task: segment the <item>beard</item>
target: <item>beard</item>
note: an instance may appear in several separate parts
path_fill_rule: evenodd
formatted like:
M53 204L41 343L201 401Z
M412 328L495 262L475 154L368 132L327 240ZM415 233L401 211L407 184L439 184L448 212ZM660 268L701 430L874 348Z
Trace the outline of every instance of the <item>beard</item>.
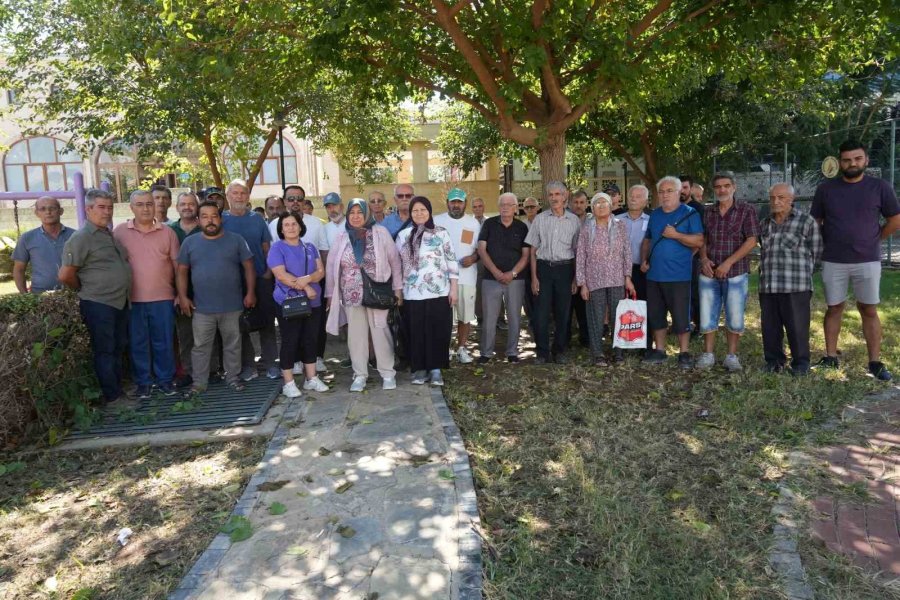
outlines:
M213 236L217 235L221 230L221 226L213 224L207 224L203 229L204 233L208 235Z
M858 177L865 172L865 167L850 167L846 169L841 169L842 176L851 179Z

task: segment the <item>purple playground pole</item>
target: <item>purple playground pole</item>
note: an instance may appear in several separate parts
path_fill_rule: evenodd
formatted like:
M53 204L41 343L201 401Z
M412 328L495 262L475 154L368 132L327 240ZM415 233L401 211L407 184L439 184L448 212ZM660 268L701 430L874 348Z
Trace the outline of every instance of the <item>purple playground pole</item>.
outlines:
M80 228L82 227L85 221L85 196L84 177L82 173L78 172L74 174L73 178L75 193L75 204L78 226Z

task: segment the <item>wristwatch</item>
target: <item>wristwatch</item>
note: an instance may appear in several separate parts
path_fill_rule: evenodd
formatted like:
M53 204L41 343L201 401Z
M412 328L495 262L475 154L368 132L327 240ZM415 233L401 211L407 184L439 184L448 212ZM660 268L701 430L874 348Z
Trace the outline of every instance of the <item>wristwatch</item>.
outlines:
M511 270L511 272L513 276L513 278L516 278L517 276L517 272L515 270Z

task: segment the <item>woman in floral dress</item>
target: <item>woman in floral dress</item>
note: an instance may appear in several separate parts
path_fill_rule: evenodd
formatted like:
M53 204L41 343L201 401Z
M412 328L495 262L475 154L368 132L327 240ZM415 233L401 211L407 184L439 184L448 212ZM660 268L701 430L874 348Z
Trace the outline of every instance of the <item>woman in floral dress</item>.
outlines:
M325 297L328 301L327 332L338 336L340 326L347 322L347 340L354 376L350 392L364 391L368 374L369 345L368 340L371 335L378 370L383 379L383 390L396 389L394 362L393 341L388 324L388 310L363 307L363 282L362 269L375 282L391 281L398 301L402 301L401 291L402 285L400 260L389 231L375 222L364 199L354 198L348 205L345 230L339 234L327 257Z
M441 369L449 367L449 351L452 331L453 307L457 300L457 285L459 266L450 237L446 230L434 225L432 206L427 198L419 196L412 198L409 208L412 227L403 229L397 236L396 245L401 258L404 306L403 312L413 384L424 384L429 378L432 385L441 386L443 382Z

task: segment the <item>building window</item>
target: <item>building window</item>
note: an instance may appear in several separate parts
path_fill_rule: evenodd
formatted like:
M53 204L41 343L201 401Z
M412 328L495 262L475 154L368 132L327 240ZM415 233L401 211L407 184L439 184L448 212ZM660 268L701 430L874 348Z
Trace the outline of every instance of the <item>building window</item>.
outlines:
M97 162L97 172L99 176L99 183L108 182L117 202L125 202L131 190L138 188L140 184L140 166L137 159L137 150L133 147L119 148L115 143L105 144L105 149L100 152Z
M12 106L17 105L17 93L13 90L6 90L6 97L7 105Z
M65 142L51 137L35 137L22 140L12 145L4 158L4 168L7 192L63 191L74 188L74 174L83 172L83 158L76 153L65 150Z
M297 172L297 155L294 146L288 139L284 139L284 178L281 177L281 162L277 140L270 148L262 165L254 185L286 185L299 183ZM239 143L226 148L224 153L225 163L230 173L239 173L241 178L248 180L250 169L254 166L265 143L265 139L261 135L256 144Z

